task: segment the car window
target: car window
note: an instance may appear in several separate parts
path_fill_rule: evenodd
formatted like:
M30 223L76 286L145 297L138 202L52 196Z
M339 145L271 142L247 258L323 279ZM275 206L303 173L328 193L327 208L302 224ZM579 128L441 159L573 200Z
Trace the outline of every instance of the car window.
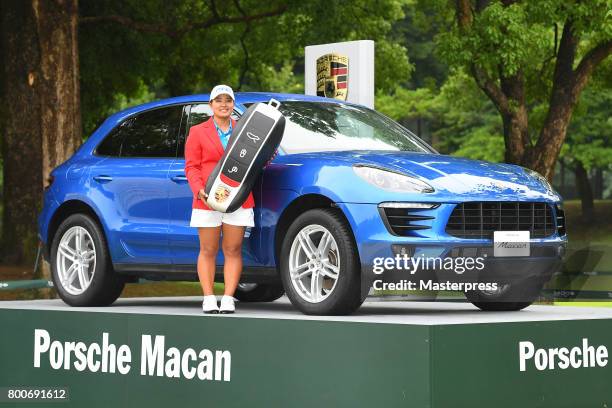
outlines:
M213 114L211 107L208 103L201 103L199 104L193 104L190 108L186 110L185 116L187 117L186 126L182 126L181 133L179 140L178 157L184 158L184 143L191 127L202 123L208 120ZM233 119L238 120L240 116L238 112L234 110L231 116Z
M127 128L121 133L125 133L121 149L121 157L176 157L176 146L182 111L182 106L171 106L144 112L136 116Z
M373 110L359 106L346 104L319 102L293 101L286 101L281 103L280 108L286 119L285 131L280 147L288 154L311 152L345 150L380 150L409 151L429 153L436 153L433 149L409 131L389 118Z
M199 104L192 104L189 113L189 117L187 129L187 135L190 128L203 122L207 120L211 117L213 113L211 108L208 103L203 103ZM233 119L238 120L240 116L238 112L234 110L231 116Z
M189 130L192 126L197 125L204 122L209 119L212 115L212 109L208 103L203 103L201 104L197 104L191 105L189 112L189 116L187 128L187 135Z
M95 151L95 154L105 156L114 156L119 157L121 154L121 149L123 140L126 135L131 127L134 118L129 118L113 129L98 146Z

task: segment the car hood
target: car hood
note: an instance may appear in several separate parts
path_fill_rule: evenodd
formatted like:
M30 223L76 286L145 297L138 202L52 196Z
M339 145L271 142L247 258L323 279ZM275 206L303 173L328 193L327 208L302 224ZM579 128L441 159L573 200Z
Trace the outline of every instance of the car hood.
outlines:
M326 161L340 161L352 165L357 164L382 168L419 178L432 186L436 191L434 195L440 198L459 195L464 199L468 196L473 199L504 200L538 200L557 201L561 198L544 182L528 173L520 166L482 161L443 155L408 152L368 151L344 151L342 152L324 152Z

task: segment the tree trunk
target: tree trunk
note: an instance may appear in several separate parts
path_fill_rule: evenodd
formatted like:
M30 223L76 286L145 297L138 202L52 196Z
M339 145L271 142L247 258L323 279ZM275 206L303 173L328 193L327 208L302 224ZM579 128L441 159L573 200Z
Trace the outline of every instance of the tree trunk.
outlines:
M528 118L525 107L521 106L517 112L502 115L505 146L505 154L504 161L507 163L518 164L522 164L523 158L528 145L525 144L525 140L528 140Z
M523 70L519 70L515 75L509 76L502 76L500 68L500 89L506 97L504 101L497 101L496 105L502 117L505 143L505 162L515 164L521 164L526 150L530 145L528 122L528 114L526 106L525 89L525 81Z
M43 175L39 168L42 162L41 123L41 108L38 96L40 54L32 6L29 2L16 0L2 2L2 30L4 70L4 100L9 102L7 107L4 133L3 154L4 177L3 196L4 201L2 254L4 263L24 263L26 259L32 260L35 246L36 219L40 201L40 193L43 183Z
M1 7L4 72L4 100L9 101L6 116L3 148L4 168L4 203L2 256L5 263L33 265L37 247L37 220L42 204L42 193L50 171L69 157L82 142L80 115L77 27L78 15L77 0L4 0Z
M581 199L582 215L583 222L590 224L594 221L594 202L592 189L587 172L581 162L576 161L574 170L575 174L576 186Z
M594 199L603 199L603 191L604 187L603 178L603 169L601 168L597 168L596 170L595 168L594 183Z
M551 102L548 115L541 130L540 135L535 146L527 151L522 164L538 172L551 181L554 174L554 169L562 147L566 137L567 130L576 102L576 98L561 94L555 100Z

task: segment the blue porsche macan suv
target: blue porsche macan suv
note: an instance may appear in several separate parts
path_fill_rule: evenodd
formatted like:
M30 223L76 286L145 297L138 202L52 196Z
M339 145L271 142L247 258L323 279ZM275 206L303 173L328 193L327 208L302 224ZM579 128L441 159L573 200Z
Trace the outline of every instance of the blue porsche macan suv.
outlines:
M264 169L253 190L255 201L255 227L246 229L243 247L244 270L236 297L242 301L273 301L286 293L293 305L307 314L347 314L359 308L380 275L372 269L378 258L488 256L486 269L472 273L429 271L428 279L458 281L468 278L476 281L497 280L497 289L465 291L466 298L483 310L518 310L535 301L543 285L559 268L567 240L560 197L539 174L515 165L491 163L441 155L399 124L371 109L327 98L291 94L237 93L234 116L238 119L250 104L276 99L287 121L278 156ZM199 247L197 230L189 226L193 198L185 176L184 145L190 128L211 116L207 95L192 95L148 103L111 115L68 160L52 171L38 225L46 259L50 262L54 284L62 300L73 306L109 305L119 297L126 282L136 282L140 277L155 280L197 280L196 263ZM495 257L491 251L495 231L529 231L530 256ZM223 253L218 254L218 277L222 277Z

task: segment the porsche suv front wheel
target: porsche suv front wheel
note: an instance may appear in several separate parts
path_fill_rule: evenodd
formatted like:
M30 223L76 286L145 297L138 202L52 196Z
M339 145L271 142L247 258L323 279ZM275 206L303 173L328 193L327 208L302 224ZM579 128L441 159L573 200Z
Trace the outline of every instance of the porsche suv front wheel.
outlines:
M313 209L302 214L291 224L283 240L280 261L283 286L292 304L305 314L330 315L348 314L356 310L363 301L360 295L360 261L350 228L338 210L330 209Z

